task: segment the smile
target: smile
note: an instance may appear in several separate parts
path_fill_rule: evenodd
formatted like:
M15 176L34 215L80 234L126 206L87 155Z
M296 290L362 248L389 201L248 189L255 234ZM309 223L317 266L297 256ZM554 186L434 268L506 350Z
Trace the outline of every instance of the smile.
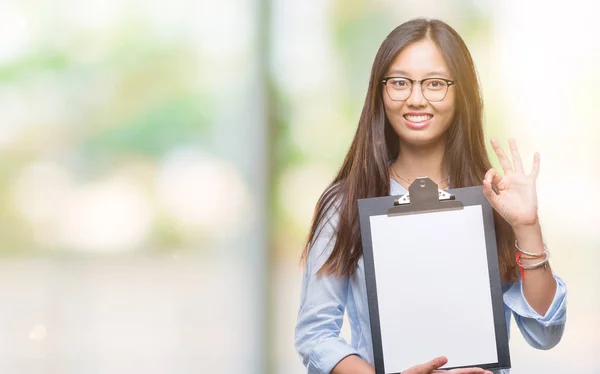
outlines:
M407 114L403 117L407 120L414 123L419 123L424 122L431 119L434 116L429 114L419 115L411 115Z

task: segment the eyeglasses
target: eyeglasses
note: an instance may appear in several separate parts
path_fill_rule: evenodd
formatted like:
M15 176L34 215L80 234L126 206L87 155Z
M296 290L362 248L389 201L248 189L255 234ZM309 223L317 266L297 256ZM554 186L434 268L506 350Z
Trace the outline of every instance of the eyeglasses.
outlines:
M421 87L422 93L426 100L433 102L437 102L441 101L446 97L449 87L450 86L456 83L452 80L441 78L428 78L420 80L415 80L403 77L387 77L381 81L385 85L386 91L391 100L396 101L402 101L407 100L410 96L415 83L419 83Z

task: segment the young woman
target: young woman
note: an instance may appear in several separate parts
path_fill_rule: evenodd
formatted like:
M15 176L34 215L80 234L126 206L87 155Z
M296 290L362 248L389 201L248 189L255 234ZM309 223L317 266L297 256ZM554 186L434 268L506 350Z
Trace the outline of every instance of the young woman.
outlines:
M374 373L372 346L358 216L357 199L405 194L411 182L418 176L428 176L443 189L483 185L483 192L495 210L497 241L504 292L505 314L508 327L512 313L523 336L531 346L540 349L550 349L560 341L566 318L566 289L564 283L551 272L537 214L536 180L539 168L539 154L534 155L532 172L525 173L515 141L510 141L511 161L494 138L491 144L503 168L502 175L492 168L485 149L482 121L482 100L473 61L464 41L449 25L437 20L416 19L400 25L383 41L373 64L366 99L352 144L335 179L319 199L303 256L305 263L301 302L295 334L295 344L309 372L343 374ZM417 363L403 374L429 374L447 362L442 355L427 363ZM345 309L348 313L352 336L351 344L339 336ZM451 370L455 373L487 373L482 368ZM522 255L517 264L516 252Z

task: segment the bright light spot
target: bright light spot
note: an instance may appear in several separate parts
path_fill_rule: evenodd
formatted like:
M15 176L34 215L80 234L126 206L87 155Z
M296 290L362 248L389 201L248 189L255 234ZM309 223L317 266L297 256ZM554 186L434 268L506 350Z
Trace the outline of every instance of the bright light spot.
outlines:
M111 252L135 249L146 237L150 231L153 217L153 212L144 194L143 189L132 180L125 177L115 177L98 183L74 189L65 204L57 214L58 224L58 233L62 244L68 247L86 251L103 252Z
M499 105L502 110L501 120L507 127L499 131L520 139L522 159L530 165L533 151L541 151L541 170L538 188L541 218L551 235L560 231L584 241L584 237L597 238L597 227L593 205L586 202L599 182L595 147L598 131L595 122L598 115L598 106L593 103L598 75L594 73L600 61L600 53L595 36L600 30L595 3L584 0L572 0L569 7L544 7L544 17L538 17L541 8L537 3L509 0L494 2L494 37L495 43L493 61L497 61L497 70L489 79L495 79L502 99L499 103L490 103L487 107ZM573 219L565 219L565 213L574 215Z
M34 326L33 326L29 334L30 339L39 341L44 340L47 336L47 329L44 325L38 324Z
M26 16L23 11L17 10L13 4L3 4L0 13L0 35L2 35L2 41L0 44L0 62L5 62L17 59L30 48L31 38L31 31Z
M220 236L231 235L232 231L240 231L240 225L247 225L253 216L253 208L244 184L240 175L232 166L218 159L191 151L182 150L172 153L164 159L159 173L158 186L158 193L163 203L171 215L187 230L203 229Z

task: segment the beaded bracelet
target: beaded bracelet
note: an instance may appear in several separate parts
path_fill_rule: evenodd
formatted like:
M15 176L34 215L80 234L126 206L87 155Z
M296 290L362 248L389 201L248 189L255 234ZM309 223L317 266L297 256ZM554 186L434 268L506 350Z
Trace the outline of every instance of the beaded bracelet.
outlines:
M523 260L538 260L542 257L544 256L536 257L528 257L522 254L521 253L520 259Z
M546 265L549 261L550 255L548 252L548 255L541 261L537 263L533 264L522 264L521 261L521 256L519 256L518 263L521 268L525 270L529 270L537 268L543 266L546 268Z

